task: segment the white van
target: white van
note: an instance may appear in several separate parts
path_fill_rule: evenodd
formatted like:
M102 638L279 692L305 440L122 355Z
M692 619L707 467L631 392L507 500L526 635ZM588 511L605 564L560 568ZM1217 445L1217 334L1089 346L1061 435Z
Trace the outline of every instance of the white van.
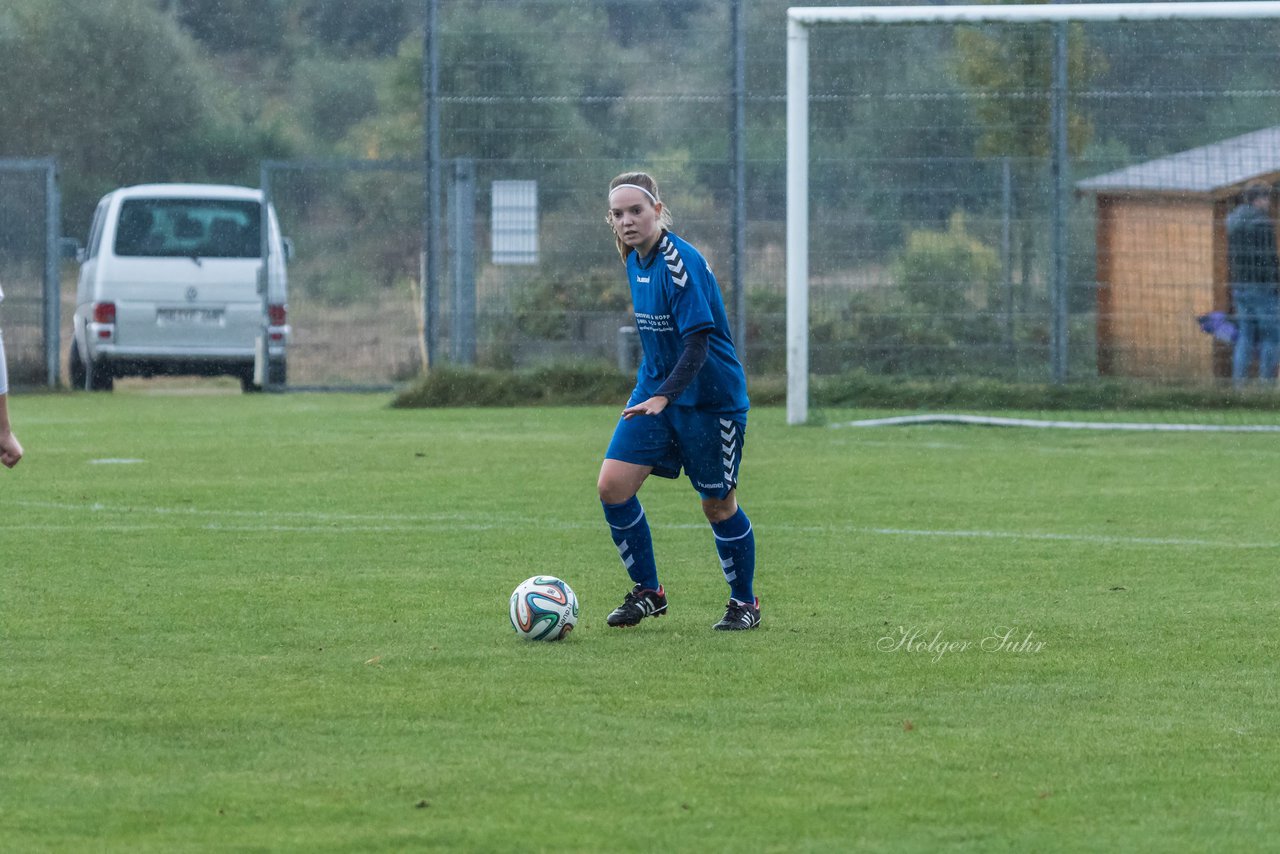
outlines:
M264 197L260 190L234 186L187 184L154 184L120 188L104 196L96 209L81 264L69 361L72 386L89 390L110 390L116 377L164 374L232 375L238 377L245 392L259 389L262 382L281 387L286 381L288 343L286 262L289 243L282 237L274 210L268 210L267 261L264 272L261 221ZM255 375L256 356L265 343L265 372Z

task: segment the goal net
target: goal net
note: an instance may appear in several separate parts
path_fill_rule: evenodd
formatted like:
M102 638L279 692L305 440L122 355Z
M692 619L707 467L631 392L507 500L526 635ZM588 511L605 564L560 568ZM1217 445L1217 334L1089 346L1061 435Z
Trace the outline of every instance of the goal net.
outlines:
M1280 180L1280 2L1189 2L970 6L795 7L788 10L787 95L787 413L790 424L809 420L810 378L853 371L899 377L976 378L1070 385L1130 382L1206 390L1232 388L1233 299L1227 278L1226 221L1249 182ZM1259 386L1257 361L1249 362L1246 381Z

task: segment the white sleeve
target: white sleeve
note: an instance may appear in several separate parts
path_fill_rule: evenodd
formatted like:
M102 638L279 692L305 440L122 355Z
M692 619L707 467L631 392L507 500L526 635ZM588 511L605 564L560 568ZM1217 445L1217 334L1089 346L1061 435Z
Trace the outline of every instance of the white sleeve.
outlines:
M8 381L7 366L5 356L3 341L3 334L0 332L0 395L8 394Z

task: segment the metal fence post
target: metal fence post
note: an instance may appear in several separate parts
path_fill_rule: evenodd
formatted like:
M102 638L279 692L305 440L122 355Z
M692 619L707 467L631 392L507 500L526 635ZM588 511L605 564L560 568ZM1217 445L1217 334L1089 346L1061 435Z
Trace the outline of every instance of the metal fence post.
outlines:
M1051 335L1051 377L1055 384L1065 383L1068 375L1068 350L1067 247L1068 152L1067 81L1068 75L1067 22L1054 23L1053 80L1051 97L1052 119L1052 230Z
M1011 359L1016 365L1015 308L1012 267L1012 238L1013 204L1012 170L1010 157L1006 156L1001 159L1001 218L1000 241L1001 281L1004 318L1005 347Z
M746 364L746 306L745 259L746 243L745 162L746 158L745 99L746 38L745 29L745 17L742 0L733 0L730 13L732 50L731 87L733 93L731 139L733 215L731 242L732 276L734 285L732 326L738 358Z
M421 269L423 300L423 347L427 360L424 370L430 370L435 365L437 345L438 290L441 273L441 218L440 213L441 175L439 95L438 0L424 0L424 49L423 72L424 116L424 231Z
M472 158L457 158L453 160L454 170L451 196L450 225L453 262L452 359L455 364L474 365L476 360L476 293L475 270L476 248L475 231L476 189L476 163Z
M46 217L46 234L43 307L42 316L47 386L56 387L59 381L60 371L61 289L61 209L56 160L50 158L45 169Z
M260 214L260 250L261 264L259 272L258 288L261 295L261 323L259 335L255 344L255 371L254 378L261 388L266 389L270 381L270 346L269 342L270 306L270 241L269 214L272 204L271 163L264 162L260 166L260 188L262 192L262 198Z

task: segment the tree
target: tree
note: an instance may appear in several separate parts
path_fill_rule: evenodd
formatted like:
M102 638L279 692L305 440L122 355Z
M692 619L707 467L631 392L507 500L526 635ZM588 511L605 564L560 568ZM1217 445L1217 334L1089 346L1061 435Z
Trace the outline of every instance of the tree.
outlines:
M1280 113L1274 93L1280 84L1274 46L1280 38L1280 21L1262 20L1169 21L1090 27L1090 40L1108 60L1096 79L1096 88L1106 91L1127 91L1126 97L1095 99L1091 105L1092 118L1101 136L1121 143L1137 156L1154 157L1214 142L1279 122Z
M997 37L993 30L965 26L955 32L955 65L958 78L982 96L973 100L973 112L982 130L976 139L975 154L1010 158L1015 208L1020 212L1017 217L1021 265L1021 308L1027 308L1035 239L1039 228L1032 214L1047 196L1043 186L1044 165L1052 149L1050 93L1053 79L1053 31L1046 25L999 26ZM1105 59L1089 49L1082 26L1072 25L1068 28L1067 90L1084 88L1091 76L1105 68ZM1067 109L1067 144L1069 156L1078 156L1092 138L1092 127L1087 117L1077 109Z
M169 17L152 6L124 0L99 0L89 4L12 0L0 54L0 156L56 156L60 162L67 223L71 230L84 230L98 196L118 185L146 181L197 180L255 180L257 159L283 150L277 139L246 124L196 48Z
M977 141L977 154L990 156L1047 157L1052 148L1049 94L1053 77L1052 32L1046 26L1008 26L1002 28L999 38L977 27L962 27L955 32L957 72L962 82L986 96L975 100L974 112L983 129ZM1101 57L1090 55L1082 28L1073 24L1068 37L1068 88L1081 88L1102 65ZM1068 112L1068 146L1070 155L1077 155L1092 137L1092 128L1088 118L1077 110Z
M283 44L286 29L285 0L157 0L158 9L175 14L178 22L199 41L214 52L242 51L246 50L263 51L277 50Z
M302 30L326 45L349 54L368 56L393 56L410 31L409 0L363 0L355 4L347 0L305 0L299 14Z
M656 25L669 32L676 32L687 29L690 18L695 16L705 4L705 0L648 0L648 2L607 2L602 4L607 17L610 38L618 44L625 47L631 46L652 47L652 34Z
M574 102L580 90L565 65L547 60L559 40L552 19L532 19L518 9L474 0L460 0L449 7L448 38L440 38L441 95L448 99L442 108L442 127L450 129L442 144L444 157L465 156L489 159L540 159L549 151L560 152L580 140L588 130ZM374 157L420 157L423 143L423 48L421 36L406 38L390 68L380 94L380 115L358 128L353 141L362 155Z

